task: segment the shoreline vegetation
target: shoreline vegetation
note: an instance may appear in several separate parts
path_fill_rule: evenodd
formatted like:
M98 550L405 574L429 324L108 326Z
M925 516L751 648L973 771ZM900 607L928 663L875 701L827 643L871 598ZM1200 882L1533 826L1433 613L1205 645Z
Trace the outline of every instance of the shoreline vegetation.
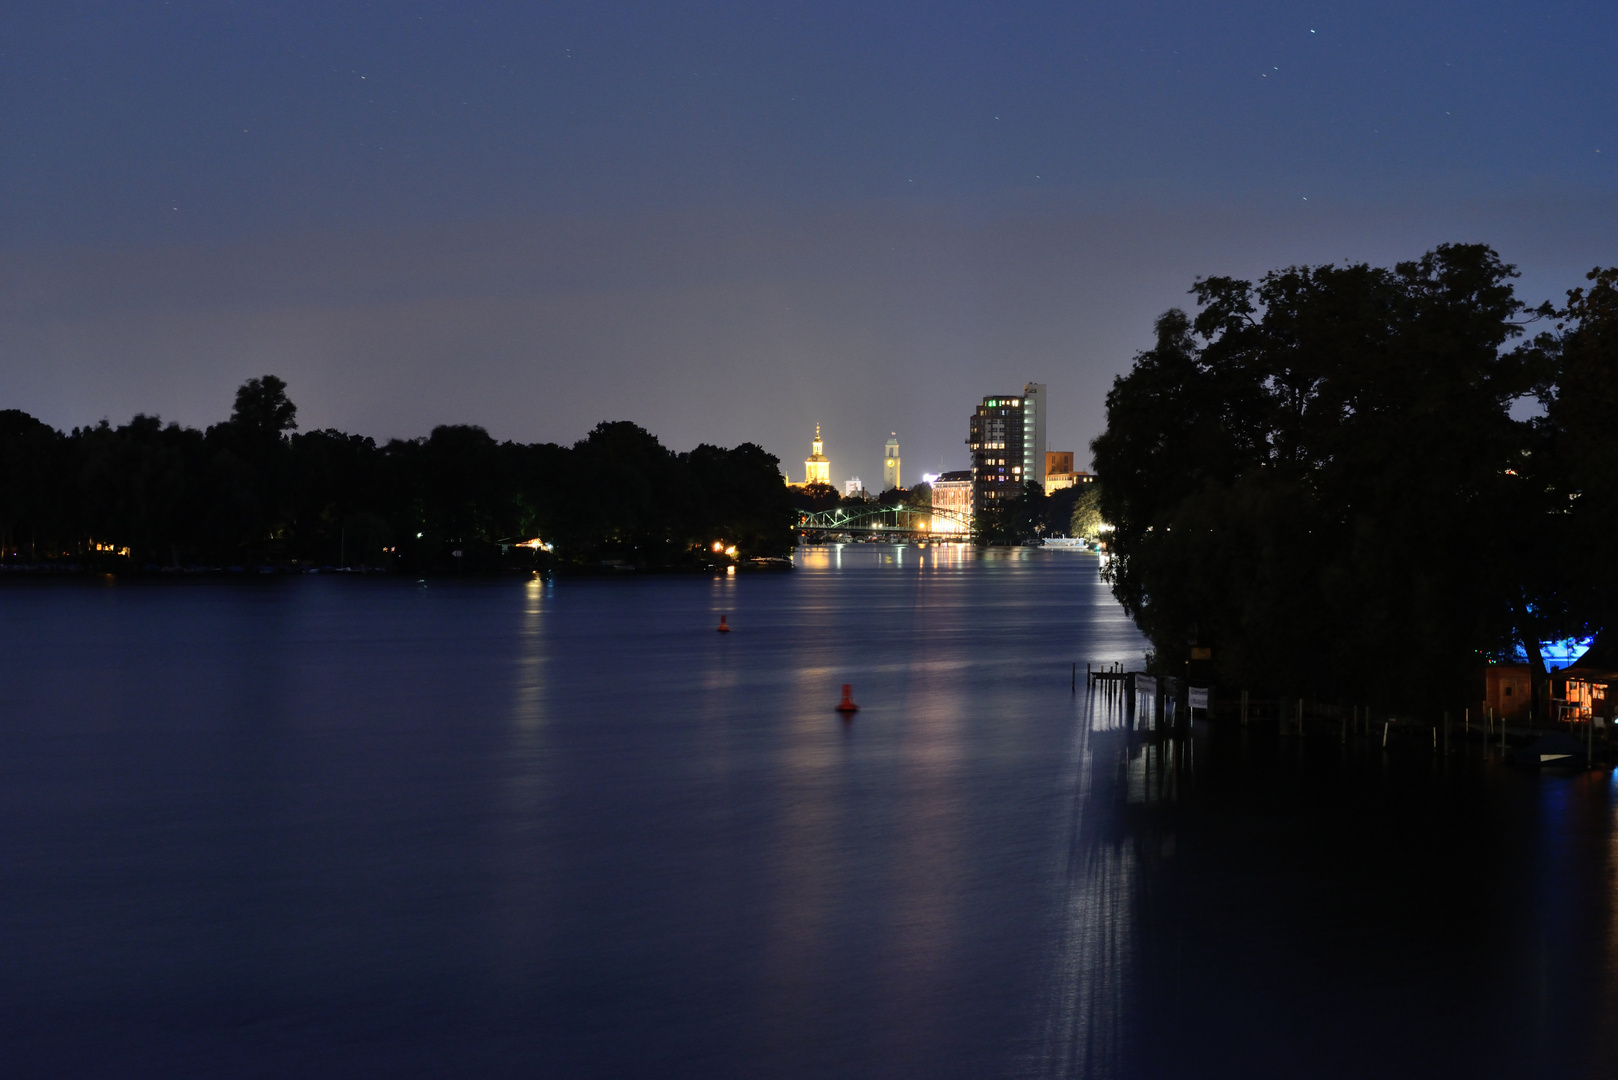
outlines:
M422 574L659 571L778 567L793 547L795 514L776 458L752 443L676 453L630 422L601 423L573 446L498 442L476 425L439 426L424 438L385 441L328 429L300 433L284 381L266 375L240 386L230 418L201 431L140 414L117 428L106 422L61 432L19 410L0 410L0 569L16 573L173 574L281 573L324 569Z
M1387 269L1362 264L1283 268L1252 282L1214 276L1195 282L1196 315L1170 309L1156 321L1156 342L1116 379L1107 399L1107 430L1092 443L1102 515L1111 527L1106 575L1115 594L1153 646L1153 672L1285 701L1357 704L1385 715L1459 716L1477 700L1481 667L1525 655L1532 675L1532 716L1549 718L1551 686L1540 643L1602 635L1618 618L1618 269L1594 269L1562 306L1527 307L1513 292L1516 270L1485 245L1457 243Z

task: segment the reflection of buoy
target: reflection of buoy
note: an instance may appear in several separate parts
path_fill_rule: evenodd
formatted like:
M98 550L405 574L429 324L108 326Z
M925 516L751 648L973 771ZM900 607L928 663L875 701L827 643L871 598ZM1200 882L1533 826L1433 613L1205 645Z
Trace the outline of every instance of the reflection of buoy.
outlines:
M848 714L858 711L858 707L853 701L851 695L851 684L843 684L842 689L842 698L837 707L837 711Z
M730 632L731 628L727 625L726 616L722 614L719 626L717 627L718 632L725 633Z

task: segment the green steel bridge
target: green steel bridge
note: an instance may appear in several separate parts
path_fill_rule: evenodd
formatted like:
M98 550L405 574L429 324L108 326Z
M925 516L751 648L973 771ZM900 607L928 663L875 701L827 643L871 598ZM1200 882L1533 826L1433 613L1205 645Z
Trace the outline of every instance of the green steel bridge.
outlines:
M800 512L797 528L801 534L823 536L834 533L878 534L909 538L914 537L967 539L970 534L970 520L964 516L951 511L935 508L920 508L900 505L854 509L841 507L819 512ZM961 531L953 533L938 533L933 531L932 522L937 519L958 525Z

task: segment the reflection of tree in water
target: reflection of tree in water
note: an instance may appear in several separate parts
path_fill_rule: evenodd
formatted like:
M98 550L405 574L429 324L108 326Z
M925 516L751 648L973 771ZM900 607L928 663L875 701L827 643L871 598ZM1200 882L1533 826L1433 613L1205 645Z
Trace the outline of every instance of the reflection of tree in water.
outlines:
M1618 823L1608 823L1606 831L1604 876L1608 884L1603 896L1606 920L1602 985L1594 1012L1597 1019L1618 1016L1618 827ZM1588 1075L1598 1075L1597 1068L1612 1068L1610 1063L1618 1062L1618 1025L1610 1022L1594 1022L1595 1037L1587 1060L1593 1065Z
M1051 957L1045 980L1037 1043L1024 1075L1043 1077L1111 1077L1125 1074L1132 997L1136 994L1137 942L1145 865L1166 842L1148 822L1143 830L1127 818L1124 804L1172 799L1187 747L1130 729L1131 719L1116 700L1099 695L1091 699L1087 717L1078 726L1070 769L1073 782L1062 869L1057 886L1061 893L1053 924Z

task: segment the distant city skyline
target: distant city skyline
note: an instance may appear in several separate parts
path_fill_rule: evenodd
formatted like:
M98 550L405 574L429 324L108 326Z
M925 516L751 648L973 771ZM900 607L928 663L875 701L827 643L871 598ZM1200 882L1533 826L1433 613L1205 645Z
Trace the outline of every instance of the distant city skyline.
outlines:
M984 395L983 402L999 397L1016 398L1019 403L1026 397L1032 407L1027 411L1027 433L1019 432L1017 472L1020 477L1032 479L1043 487L1048 445L1047 406L1050 400L1048 385L1029 381L1015 394ZM903 458L898 431L889 431L876 472L882 478L875 491L887 490L896 486L908 488L930 476L973 467L974 455L970 436L962 442L961 464L944 463L935 468L901 472ZM822 436L822 424L816 423L810 454L796 472L790 465L783 463L783 472L791 483L806 483L823 474L833 486L848 491L855 481L866 491L874 490L862 481L862 470L855 465L839 466L836 454L823 453L829 443ZM1075 459L1088 460L1087 446L1083 453L1067 452L1067 470L1072 471Z

